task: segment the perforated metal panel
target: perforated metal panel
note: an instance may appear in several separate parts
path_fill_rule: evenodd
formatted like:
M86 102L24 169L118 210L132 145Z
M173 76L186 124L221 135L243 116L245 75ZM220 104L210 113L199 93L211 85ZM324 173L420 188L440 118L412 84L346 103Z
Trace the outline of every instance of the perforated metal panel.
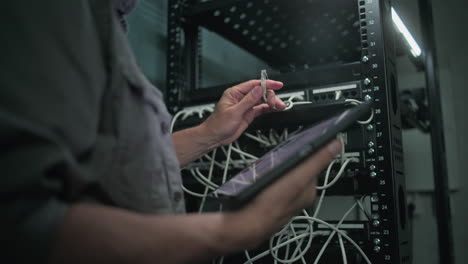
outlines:
M268 0L266 1L230 1L233 3L221 3L214 1L200 4L196 9L187 12L187 17L190 21L220 34L234 43L251 52L274 67L285 70L289 67L307 68L327 64L341 64L360 60L361 44L359 36L360 22L358 10L354 1L342 1L338 3L331 1L297 1Z

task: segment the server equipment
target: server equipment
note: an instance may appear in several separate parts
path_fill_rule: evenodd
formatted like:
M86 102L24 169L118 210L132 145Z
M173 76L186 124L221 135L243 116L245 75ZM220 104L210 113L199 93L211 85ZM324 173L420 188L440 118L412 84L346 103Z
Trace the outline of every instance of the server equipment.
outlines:
M187 194L188 209L195 211L202 205L207 210L217 210L218 206L205 199L202 195L220 183L296 130L312 124L345 108L361 102L372 102L373 113L368 120L363 120L345 132L342 138L346 146L342 159L353 159L345 167L340 178L333 187L327 189L326 197L335 201L339 199L359 201L356 205L362 210L353 219L340 221L344 212L335 217L331 211L310 226L310 222L299 218L291 225L296 232L303 233L313 230L315 238L309 243L307 239L276 250L271 247L279 244L294 236L282 233L276 235L260 249L223 259L224 263L271 263L276 260L285 263L312 263L320 253L323 261L334 263L343 259L340 253L344 247L347 263L411 263L410 227L407 219L401 133L401 124L395 63L397 35L392 20L392 9L389 0L359 0L337 1L303 0L213 0L209 1L169 0L168 29L167 76L166 100L170 111L175 114L175 130L202 122L227 87L245 80L245 76L237 76L206 86L202 50L207 40L202 38L202 31L207 31L223 38L227 45L236 47L265 65L271 79L282 81L286 84L279 97L292 102L293 108L287 111L270 113L256 120L235 145L227 146L207 155L184 170L184 186L200 198ZM349 241L339 235L327 242L336 227L353 240L368 259ZM252 260L256 255L269 248L271 254ZM329 176L338 174L339 165L330 169ZM250 75L259 79L261 68ZM323 174L319 183L328 184ZM232 163L233 155L238 155L239 159ZM321 250L326 242L328 246ZM296 257L302 252L301 258Z

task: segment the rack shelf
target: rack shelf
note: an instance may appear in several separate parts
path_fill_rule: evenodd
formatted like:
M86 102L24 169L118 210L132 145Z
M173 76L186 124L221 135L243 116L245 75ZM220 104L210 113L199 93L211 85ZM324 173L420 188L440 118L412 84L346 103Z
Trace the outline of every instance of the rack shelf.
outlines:
M294 90L313 87L318 87L334 83L362 80L361 67L361 63L350 63L337 66L325 66L312 68L305 70L275 74L270 76L271 79L284 82L287 86L282 89L282 92L290 92ZM220 85L209 87L202 87L196 90L191 90L188 97L187 104L199 104L212 102L219 99L225 89L240 82L236 82L234 83L227 83Z

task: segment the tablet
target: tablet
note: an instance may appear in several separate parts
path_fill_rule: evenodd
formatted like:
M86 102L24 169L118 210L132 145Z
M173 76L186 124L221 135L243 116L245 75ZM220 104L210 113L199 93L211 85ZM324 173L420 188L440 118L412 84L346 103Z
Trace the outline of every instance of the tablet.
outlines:
M337 134L343 131L357 121L369 117L370 108L369 104L362 104L348 109L297 134L291 137L260 158L254 163L240 172L209 195L220 201L225 209L232 210L240 208L256 196L260 192L317 151L327 143L336 138Z

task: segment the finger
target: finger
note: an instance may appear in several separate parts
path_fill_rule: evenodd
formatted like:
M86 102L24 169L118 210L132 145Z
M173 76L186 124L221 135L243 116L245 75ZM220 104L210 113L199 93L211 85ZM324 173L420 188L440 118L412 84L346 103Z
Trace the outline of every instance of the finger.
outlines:
M286 108L286 104L279 98L276 95L276 104L275 102L277 110L284 110Z
M257 86L261 86L261 81L259 80L251 80L237 85L233 87L232 88L244 94L248 93ZM267 89L277 90L282 88L284 83L280 82L271 80L266 80L266 83Z
M297 210L300 210L305 208L312 207L314 203L314 201L316 197L317 192L316 187L316 181L311 182L313 183L308 184L304 191L302 193L299 197L297 203L298 201L298 205Z
M278 81L270 80L266 80L267 89L277 90L281 89L284 85L282 82Z
M318 175L325 167L329 165L332 160L339 154L340 154L342 149L342 145L339 140L335 139L322 148L315 154L307 160L302 168L310 174ZM311 180L316 180L316 176L315 178L311 178Z
M265 113L270 111L270 109L268 105L266 104L260 104L262 105L257 105L244 114L244 119L248 122L249 126L253 120L257 117Z
M316 185L320 174L331 162L341 150L341 144L338 140L334 140L310 158L293 173L298 176L294 182L291 178L290 186L286 188L294 188L297 192L297 196L290 196L289 205L299 210L311 206L316 196Z
M259 86L257 86L252 90L245 96L241 100L238 104L235 105L235 110L243 114L250 110L259 103L261 99L263 94L263 89Z
M264 113L270 112L270 107L266 104L262 104L254 107L252 111L253 111L253 118L256 118L261 115L266 114Z
M268 95L273 97L274 98L270 99L272 103L270 103L270 100L268 104L275 110L280 110L280 111L285 109L286 107L285 103L277 96L273 90L269 90L266 92L270 94Z
M276 109L276 97L275 93L271 90L267 90L267 102L270 108L272 109Z

